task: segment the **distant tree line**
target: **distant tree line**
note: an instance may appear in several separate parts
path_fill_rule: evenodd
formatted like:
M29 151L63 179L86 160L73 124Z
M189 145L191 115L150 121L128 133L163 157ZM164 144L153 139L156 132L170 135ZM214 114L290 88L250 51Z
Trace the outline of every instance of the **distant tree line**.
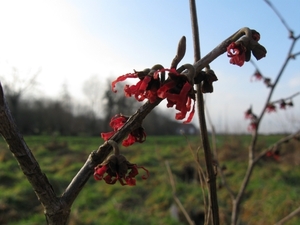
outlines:
M21 133L25 135L53 135L51 134L78 136L80 135L99 136L101 132L106 132L110 131L109 122L112 117L119 113L126 115L131 115L139 108L140 104L130 98L125 97L121 90L117 94L111 91L110 83L109 81L103 96L98 99L101 103L101 112L103 112L101 116L96 116L95 110L90 106L84 106L72 103L70 96L67 92L62 93L60 99L53 100L44 98L36 99L32 99L24 98L23 93L8 86L4 86L6 94L6 98L14 118ZM161 114L159 110L155 110L144 120L143 127L145 128L147 135L171 135L179 133L182 125L169 117Z

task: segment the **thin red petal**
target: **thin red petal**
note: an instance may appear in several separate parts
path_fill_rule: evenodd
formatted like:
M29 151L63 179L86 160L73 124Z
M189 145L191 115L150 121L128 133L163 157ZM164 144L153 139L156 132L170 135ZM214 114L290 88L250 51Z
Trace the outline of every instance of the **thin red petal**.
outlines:
M166 83L157 90L157 96L160 98L164 99L166 96L167 91L172 88L175 87L176 83L173 81L168 82Z
M126 147L127 147L135 143L136 141L135 137L133 135L129 134L127 138L128 139L123 140L122 145Z
M130 73L123 75L119 76L116 80L113 81L111 85L112 85L112 91L116 93L118 91L116 90L115 89L116 83L126 80L128 78L136 78L138 77L136 73Z
M106 166L108 165L103 165L105 166L96 167L94 173L94 179L97 180L101 180L103 179L103 175L104 175L108 167Z
M106 141L112 137L115 133L115 131L110 131L112 132L102 133L101 132L101 137Z

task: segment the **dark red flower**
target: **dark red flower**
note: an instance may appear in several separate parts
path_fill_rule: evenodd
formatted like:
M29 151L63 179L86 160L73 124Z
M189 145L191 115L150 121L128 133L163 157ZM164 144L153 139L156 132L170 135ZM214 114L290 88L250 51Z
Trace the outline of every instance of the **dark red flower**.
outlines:
M177 120L183 120L186 116L189 111L188 117L184 123L188 123L192 120L195 110L195 92L193 86L189 82L188 77L180 74L174 69L163 69L158 72L165 71L169 71L169 79L158 89L157 93L158 97L163 99L167 98L167 107L171 107L175 106L175 109L179 111L174 118ZM191 105L193 101L193 106Z
M136 180L135 178L138 174L138 169L141 168L146 171L146 175L142 175L142 179L147 179L149 176L149 171L143 167L131 163L122 155L116 154L118 155L112 154L114 155L110 155L108 159L94 168L94 176L95 180L102 180L102 179L108 184L114 184L118 181L123 185L135 186L136 184Z
M274 104L270 103L269 103L266 108L266 112L271 113L272 112L276 112L276 106Z
M267 151L265 155L267 157L272 158L277 161L279 161L280 157L280 153L279 150L274 150L276 151L271 150L269 151Z
M262 80L263 76L261 74L258 70L256 70L252 77L253 79L250 80L252 81L253 80L257 81Z
M268 87L272 87L273 85L271 83L271 79L269 78L264 78L264 84Z
M293 106L293 102L292 101L288 102L284 101L286 100L281 100L280 105L280 109L286 109L286 106L288 106L292 107Z
M232 42L227 48L227 56L231 58L230 61L231 64L234 64L239 66L243 66L244 63L246 59L246 53L247 49L246 48L242 43L243 42Z
M101 133L101 137L106 141L112 137L125 123L128 119L129 118L123 115L119 114L113 117L110 122L110 125L113 129L113 131L104 133ZM142 143L143 142L146 140L146 134L143 127L140 127L131 132L125 140L123 140L122 145L126 147L131 145L135 143L136 142Z
M251 132L256 130L257 129L257 125L258 125L256 120L252 120L248 127L248 131L252 131Z
M287 105L285 101L283 100L281 100L280 105L280 109L286 109L286 105Z
M245 113L245 119L252 119L253 118L252 107L250 107Z

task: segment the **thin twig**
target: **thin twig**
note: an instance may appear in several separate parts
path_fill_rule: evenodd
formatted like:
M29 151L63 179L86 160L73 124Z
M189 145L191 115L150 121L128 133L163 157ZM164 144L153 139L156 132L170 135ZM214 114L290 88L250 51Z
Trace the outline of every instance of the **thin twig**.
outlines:
M207 196L206 196L204 187L206 187L208 190L208 184L206 183L205 174L202 167L200 163L199 156L199 152L198 154L199 148L197 150L197 154L195 154L188 139L186 135L184 135L185 138L188 144L190 150L196 163L198 170L197 169L200 182L202 193L204 205L206 218L205 219L205 223L203 224L207 225L209 221L210 215L208 208L207 200Z
M292 31L287 24L281 15L278 11L269 0L264 0L270 7L275 13L279 18L280 19L282 23L286 28L289 32L293 32Z
M255 163L259 161L261 158L265 156L267 152L272 150L275 147L281 145L294 138L294 137L298 137L300 134L300 130L283 138L274 143L264 150L259 153L261 154L258 154L255 158L253 162Z
M288 215L279 221L275 224L273 225L282 225L293 218L294 217L300 213L300 207L299 207L296 209Z
M221 167L220 167L219 163L217 147L216 140L216 133L215 128L210 117L209 111L207 107L205 107L207 117L209 125L211 126L212 145L213 149L214 156L214 160L215 160L217 165L218 173L220 176L222 184L227 190L232 200L235 198L233 190L230 187L227 182L224 174Z
M282 101L289 100L295 97L300 94L300 92L298 92L288 97L277 100L271 102L271 104L274 104Z
M175 182L172 171L171 172L170 166L168 161L165 161L166 168L168 173L170 182L172 189L173 197L180 209L184 215L187 221L190 225L195 225L194 221L192 220L187 212L179 199L176 194L176 187Z
M197 105L199 121L200 125L203 148L205 156L206 166L208 178L207 182L209 187L209 202L211 205L211 210L213 222L214 225L219 225L219 211L217 194L216 181L216 175L214 169L212 160L213 158L209 142L208 135L205 118L204 106L204 102L203 95L201 91L201 84L197 84ZM195 0L190 0L190 9L192 29L193 34L194 52L194 59L196 63L201 57L200 51L199 32L197 17L196 6Z

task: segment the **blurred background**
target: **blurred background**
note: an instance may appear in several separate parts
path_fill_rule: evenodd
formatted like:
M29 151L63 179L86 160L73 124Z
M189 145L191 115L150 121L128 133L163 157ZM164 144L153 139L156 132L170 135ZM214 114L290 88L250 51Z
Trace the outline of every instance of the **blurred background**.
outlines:
M178 41L183 36L187 36L187 51L182 63L193 63L193 48L188 1L132 1L98 1L94 0L82 1L34 1L13 1L0 1L0 80L5 89L6 98L23 134L57 133L74 135L85 134L97 134L106 129L111 116L117 113L131 114L137 109L138 105L129 99L124 102L122 86L118 85L118 96L111 93L109 83L117 77L135 70L142 70L159 63L168 68L175 55ZM197 1L198 18L200 33L201 52L203 57L225 39L242 27L248 27L261 33L260 43L267 48L267 56L259 61L253 59L263 76L267 77L274 81L286 57L291 43L288 30L273 11L263 0L248 1ZM269 90L261 81L250 81L256 69L250 62L241 67L229 64L229 58L224 54L210 64L219 80L214 83L214 93L205 95L209 113L218 133L247 133L248 122L244 118L244 112L251 106L255 114L260 114ZM300 126L300 96L293 99L294 106L265 116L260 130L265 133L283 133L298 130ZM274 101L288 97L300 91L300 65L292 60L286 68L271 100ZM291 0L287 3L283 1L273 2L291 30L298 34L300 25L300 1ZM174 123L175 110L166 108L163 101L150 119L157 127L161 122ZM157 128L149 128L147 132L161 134L171 132L167 131L160 132ZM198 119L194 117L192 124L198 128ZM299 42L295 47L295 52L299 51Z

